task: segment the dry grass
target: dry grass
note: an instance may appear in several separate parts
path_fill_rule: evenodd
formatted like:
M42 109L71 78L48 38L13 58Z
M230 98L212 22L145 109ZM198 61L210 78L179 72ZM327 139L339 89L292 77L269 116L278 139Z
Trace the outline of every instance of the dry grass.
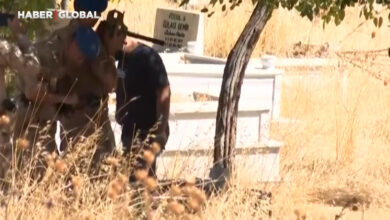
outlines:
M372 22L366 22L363 18L359 18L359 8L347 9L346 17L343 23L337 27L333 24L327 25L324 31L321 19L315 19L312 23L307 19L302 19L295 11L291 12L280 9L275 11L271 19L268 23L254 52L253 56L258 56L265 53L271 53L284 56L290 52L292 47L295 43L300 42L307 44L321 45L325 43L329 43L331 51L350 50L368 50L382 48L386 48L390 43L390 39L387 37L390 33L387 27L388 23L386 18L381 29L376 29ZM220 7L215 5L216 14L209 18L205 15L205 54L220 57L226 57L236 41L250 16L254 6L248 1L244 1L244 3L233 11L221 12ZM110 3L109 9L116 8L125 12L125 23L131 31L151 36L153 35L155 16L155 11L157 7L163 7L178 8L178 4L175 4L167 0L133 0ZM201 7L190 9L199 12ZM385 9L383 11L384 17L387 17Z
M274 134L285 141L286 146L283 150L281 159L282 175L287 185L282 184L275 189L279 192L273 194L277 197L281 196L281 209L294 210L298 204L306 206L306 210L316 217L317 208L323 204L342 206L355 197L360 204L368 205L373 215L366 215L366 219L380 219L374 214L377 207L388 208L390 201L383 196L390 192L389 181L389 164L388 160L389 150L388 129L385 125L388 120L389 93L386 86L380 81L358 68L349 67L343 72L339 69L323 70L319 76L297 76L292 73L286 75L283 88L285 93L283 104L283 114L289 118L296 119L295 123L288 125L274 124ZM285 201L286 195L293 200L286 205Z
M248 185L242 180L234 178L231 181L232 187L219 197L211 198L197 214L184 214L177 218L186 219L258 219L266 214L260 211L257 197L247 189L257 188L273 192L272 214L274 219L334 219L337 215L344 219L388 219L390 212L389 206L390 180L390 132L389 125L390 92L384 84L360 68L349 66L344 68L324 69L317 76L299 75L289 71L284 78L282 102L282 116L293 119L291 124L273 123L273 136L284 141L285 145L282 151L281 166L282 181L276 184ZM15 182L11 195L1 198L0 216L4 219L125 219L134 218L135 204L130 205L130 196L135 192L127 188L119 198L114 201L107 196L107 189L118 176L109 166L107 178L98 184L90 181L84 173L80 172L72 179L54 170L46 182L36 185L28 185L25 177ZM390 44L386 27L376 31L371 23L366 23L353 31L362 21L357 18L356 9L351 9L344 23L339 27L329 26L324 32L321 24L318 20L311 23L295 15L282 10L276 12L267 26L253 56L266 52L284 55L298 41L315 44L329 43L332 51L378 49ZM218 56L226 56L239 34L249 16L252 6L244 4L240 9L227 15L219 13L206 21L206 54ZM132 31L149 35L153 34L154 11L157 6L170 6L165 0L135 0L130 3L124 0L117 6L120 10L126 8L126 23ZM174 215L162 208L159 213L161 219L172 219ZM93 136L87 141L78 147L87 148L93 146ZM174 212L181 212L182 207L172 202L169 207ZM377 66L370 64L370 68L375 67L380 69L384 67L383 63ZM89 154L73 155L77 158ZM224 25L217 25L223 19ZM294 18L294 27L290 21ZM347 85L343 90L343 81ZM375 38L371 36L375 30ZM348 208L342 212L342 207ZM368 63L360 62L364 66Z

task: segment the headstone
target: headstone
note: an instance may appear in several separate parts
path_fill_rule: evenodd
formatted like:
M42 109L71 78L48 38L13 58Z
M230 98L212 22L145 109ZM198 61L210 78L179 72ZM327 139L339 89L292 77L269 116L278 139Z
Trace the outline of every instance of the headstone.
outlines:
M183 48L187 48L188 41L192 45L196 42L196 47L197 54L203 53L204 23L204 19L203 14L200 13L174 9L158 8L156 14L155 26L154 31L154 38L160 39L165 41L165 46L154 45L154 48L159 51L167 51L173 52L178 51Z

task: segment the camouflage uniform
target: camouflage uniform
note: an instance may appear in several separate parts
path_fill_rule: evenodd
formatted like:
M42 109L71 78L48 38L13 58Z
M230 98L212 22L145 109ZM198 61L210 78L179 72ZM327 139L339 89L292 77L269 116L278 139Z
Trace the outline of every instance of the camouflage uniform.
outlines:
M55 105L45 105L38 102L30 102L26 97L24 92L17 97L18 108L16 116L15 137L26 136L30 143L33 143L39 131L44 127L48 126L47 129L49 135L45 144L44 145L47 150L51 152L55 150L55 146L54 136L57 128L54 126L56 113L57 110ZM38 75L29 77L37 79L35 82L35 87L39 82L46 91L55 93L56 87L57 79L65 74L67 69L63 66L62 49L63 45L66 45L66 42L58 36L54 36L49 40L39 42L35 44L33 49L39 60L40 64L40 70ZM23 91L24 84L21 82L21 91Z
M40 73L42 70L41 65L31 44L27 44L28 40L18 39L20 47L14 44L4 40L0 41L0 60L1 78L4 79L4 68L9 67L15 71L17 83L15 86L18 93L16 100L17 104L17 109L14 117L11 115L10 125L2 125L2 132L5 134L7 128L8 133L3 138L0 152L4 157L1 164L1 173L0 178L4 178L10 162L12 158L12 146L10 143L12 127L13 127L14 144L16 139L22 136L26 138L30 143L33 143L35 135L38 131L37 126L41 125L48 120L53 118L54 112L55 109L48 106L31 105L27 100L25 94L27 94L34 90L40 82ZM55 143L50 143L48 142L46 146L51 150L54 150ZM1 90L5 93L5 86L2 85ZM5 99L5 94L1 99L1 104ZM56 130L50 129L48 130L52 132Z
M103 87L103 82L99 79L98 74L107 74L114 70L116 71L114 60L101 55L95 62L81 67L77 70L72 72L76 74L72 76L68 75L61 79L61 85L59 85L59 93L65 93L71 85L73 87L73 91L78 95L81 105L73 109L60 111L60 119L63 130L61 133L61 150L66 150L67 145L69 140L77 141L82 136L87 137L97 131L97 129L101 129L101 134L97 142L97 148L93 160L95 168L99 166L99 164L103 157L110 153L114 150L115 142L114 134L111 127L108 115L108 92Z
M4 78L4 70L7 66L13 69L17 75L18 85L16 86L21 94L26 94L32 87L37 85L38 83L39 63L37 59L32 54L28 55L29 54L23 54L19 47L14 44L8 42L3 39L0 43L0 57L2 66L1 69L2 78ZM17 127L18 129L15 135L20 134L21 130ZM19 111L16 115L22 115ZM3 96L1 102L6 98ZM1 87L4 89L5 94L5 87ZM18 125L20 123L15 123ZM28 118L28 116L25 117Z
M70 91L73 86L71 85L67 86L66 82L63 82L63 79L70 78L66 75L78 70L65 70L62 65L61 67L62 59L60 52L61 45L67 45L73 40L75 32L80 25L76 20L71 20L68 25L64 27L54 31L49 37L49 38L39 42L36 45L37 54L39 55L39 58L43 66L47 68L46 71L42 71L44 79L45 78L51 79L49 80L50 89L56 93L66 95L71 93L69 92L75 93L75 90ZM58 114L59 108L63 105L52 106ZM55 130L50 133L54 143ZM50 117L55 120L59 119L60 115L56 114L56 118ZM58 87L63 90L57 88L58 85L65 85L61 87ZM52 115L51 113L46 115ZM51 74L55 73L55 75Z
M39 76L40 82L45 92L57 95L56 101L58 99L59 91L57 85L63 85L63 82L59 83L59 79L65 78L75 70L64 62L64 54L65 46L75 39L85 57L89 56L92 60L95 53L99 52L100 44L97 40L99 37L93 38L93 30L85 27L72 26L72 33L68 35L60 32L54 34L47 40L36 43L33 47L29 47L38 57L40 63ZM58 108L62 106L62 103L52 104L45 104L39 103L39 100L35 102L31 102L27 100L26 96L23 94L19 96L18 103L19 104L16 119L15 137L22 135L27 137L30 143L34 143L38 133L41 138L39 141L43 146L43 150L54 152L56 147L55 138L56 126L54 126L58 115ZM72 92L69 86L62 96L68 95ZM83 50L82 45L87 45ZM79 28L80 32L75 32ZM88 46L91 41L91 47ZM95 48L90 50L89 48Z
M5 100L7 95L6 94L5 76L5 72L3 71L5 71L3 67L0 67L0 103L2 103L4 99ZM3 112L3 110L1 106L0 109L0 116Z
M12 147L11 143L12 129L12 125L11 123L4 120L4 118L9 119L10 122L12 119L12 114L13 113L9 114L5 111L2 115L0 119L0 172L0 188L2 188L7 185L5 180L3 181L5 178L8 170L11 164L12 156Z
M76 109L65 105L59 108L59 113L58 118L61 123L61 151L66 150L69 140L77 141L82 136L88 136L94 133L97 128L101 128L103 134L98 143L98 149L95 155L95 161L99 161L100 155L104 152L111 152L115 144L115 140L108 116L108 110L107 106L108 92L104 91L101 80L97 76L108 71L116 71L114 60L100 55L98 59L91 64L86 62L83 66L68 72L68 75L63 75L58 80L56 92L65 96L71 88L73 93L77 94L81 102ZM71 41L75 30L80 26L77 21L72 20L69 25L55 31L50 38L57 37L66 43Z
M37 76L39 72L39 63L36 56L28 51L28 47L26 50L26 53L23 53L21 49L16 45L5 40L0 40L0 61L1 87L0 96L1 102L4 100L6 95L4 81L4 71L6 67L10 67L12 69L17 73L17 77L20 82L25 85L23 92L29 92L27 91L37 84L36 76Z
M48 39L44 40L45 41L58 37L64 42L66 43L71 41L73 38L73 34L74 34L76 30L80 25L76 20L71 20L67 26L66 24L66 26L56 30L51 34L50 35Z

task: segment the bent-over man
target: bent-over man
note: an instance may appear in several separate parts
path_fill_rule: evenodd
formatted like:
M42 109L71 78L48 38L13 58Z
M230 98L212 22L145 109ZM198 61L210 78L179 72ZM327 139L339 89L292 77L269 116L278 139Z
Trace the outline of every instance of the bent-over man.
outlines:
M117 105L116 108L116 120L122 127L122 134L121 139L125 153L134 152L140 150L133 147L134 137L137 132L141 140L145 139L151 128L161 119L161 123L157 130L154 134L157 136L162 149L163 150L169 136L169 127L168 123L170 104L170 88L166 70L162 60L157 52L144 44L138 43L133 38L128 38L126 47L121 53L117 55L119 77L116 92ZM136 169L141 168L146 168L146 162L142 159L138 158ZM149 171L149 175L156 177L156 160ZM131 174L130 181L135 181L135 176Z

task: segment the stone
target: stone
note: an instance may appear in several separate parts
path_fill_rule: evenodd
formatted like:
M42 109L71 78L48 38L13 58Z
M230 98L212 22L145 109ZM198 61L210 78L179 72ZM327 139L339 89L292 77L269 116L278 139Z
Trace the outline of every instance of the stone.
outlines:
M174 9L158 8L156 13L156 17L154 31L154 38L159 39L165 41L165 46L154 45L153 47L158 51L167 51L174 52L178 51L182 48L186 48L188 42L195 42L200 48L201 53L203 53L204 31L204 18L203 14L195 12Z

